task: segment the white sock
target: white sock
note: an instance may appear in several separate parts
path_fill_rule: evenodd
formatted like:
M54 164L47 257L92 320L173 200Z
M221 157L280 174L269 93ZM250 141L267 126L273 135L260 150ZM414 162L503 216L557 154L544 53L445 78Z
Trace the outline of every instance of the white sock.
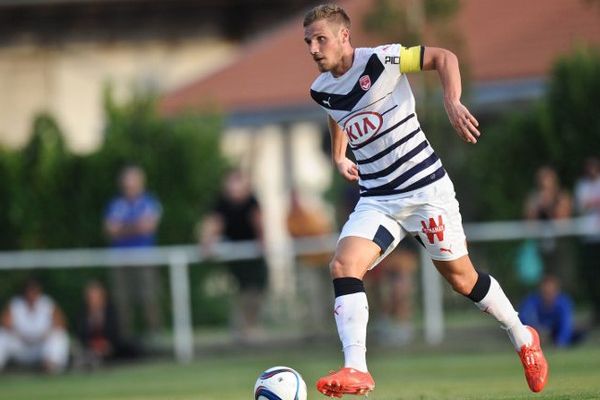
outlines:
M366 363L366 332L369 315L367 296L365 292L354 293L340 296L335 299L334 314L338 332L343 348L345 362L344 366L366 372L368 371Z
M490 277L491 281L489 291L480 302L475 303L479 309L495 317L500 323L502 328L506 330L511 341L518 352L523 345L529 345L532 341L532 337L530 332L521 322L516 311L498 283L491 275Z

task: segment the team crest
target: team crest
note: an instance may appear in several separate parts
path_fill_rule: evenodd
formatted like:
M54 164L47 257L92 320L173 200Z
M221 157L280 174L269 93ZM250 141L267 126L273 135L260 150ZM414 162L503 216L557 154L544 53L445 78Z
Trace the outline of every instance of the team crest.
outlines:
M369 76L367 75L363 75L359 80L360 87L365 91L369 90L369 89L371 86L371 81Z

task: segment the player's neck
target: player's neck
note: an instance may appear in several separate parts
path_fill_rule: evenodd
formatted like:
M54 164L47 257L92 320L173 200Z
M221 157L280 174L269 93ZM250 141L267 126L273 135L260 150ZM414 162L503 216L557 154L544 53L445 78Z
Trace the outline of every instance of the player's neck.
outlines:
M349 50L344 53L342 57L340 62L337 67L331 70L331 74L336 78L341 76L351 69L354 59L354 48L350 47Z

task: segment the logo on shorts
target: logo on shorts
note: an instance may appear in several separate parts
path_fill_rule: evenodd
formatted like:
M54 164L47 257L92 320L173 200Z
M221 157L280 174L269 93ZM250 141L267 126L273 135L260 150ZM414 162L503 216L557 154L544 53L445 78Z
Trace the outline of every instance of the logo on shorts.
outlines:
M434 218L429 218L429 227L425 221L421 221L422 228L422 232L426 234L430 244L434 244L435 238L437 235L437 238L440 242L444 240L444 236L445 226L441 215L439 214L437 224Z
M364 75L359 78L359 83L361 88L365 91L369 90L369 89L371 86L371 81L369 75Z

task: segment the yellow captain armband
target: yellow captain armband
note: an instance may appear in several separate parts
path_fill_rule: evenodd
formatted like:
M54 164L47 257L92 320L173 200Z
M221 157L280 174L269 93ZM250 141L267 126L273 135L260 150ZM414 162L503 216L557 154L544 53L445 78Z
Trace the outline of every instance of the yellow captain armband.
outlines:
M400 72L403 73L418 72L422 70L423 64L423 59L425 47L423 46L414 46L409 48L401 47L400 52L400 66L399 64Z

